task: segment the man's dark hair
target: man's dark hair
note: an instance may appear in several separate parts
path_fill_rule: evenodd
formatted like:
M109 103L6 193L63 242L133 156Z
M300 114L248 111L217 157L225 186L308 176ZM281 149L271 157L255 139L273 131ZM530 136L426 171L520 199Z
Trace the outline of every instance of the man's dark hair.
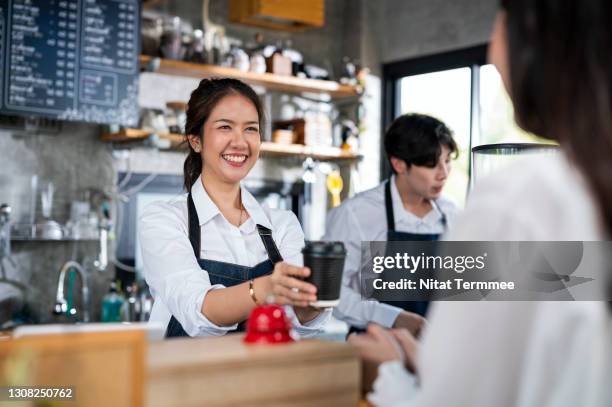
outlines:
M409 166L414 165L432 168L437 165L442 151L442 146L446 145L452 154L457 155L458 151L457 145L452 136L452 131L441 121L433 117L421 114L406 114L395 119L386 132L384 140L385 149L388 159L395 157L404 161ZM391 165L392 172L396 172Z

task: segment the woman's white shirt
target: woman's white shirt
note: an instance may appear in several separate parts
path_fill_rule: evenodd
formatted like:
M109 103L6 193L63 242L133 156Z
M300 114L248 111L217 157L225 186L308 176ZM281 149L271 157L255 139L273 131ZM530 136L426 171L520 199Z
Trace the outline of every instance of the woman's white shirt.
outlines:
M379 375L369 399L377 406L440 406L445 405L479 407L500 406L542 407L551 406L612 406L612 387L605 383L612 368L612 318L604 302L441 302L433 304L428 327L419 350L419 383L396 362L384 363L379 369ZM446 240L532 241L588 241L604 239L599 213L584 179L562 154L526 158L477 184L469 199L466 209L458 219ZM601 269L602 282L609 279Z
M144 275L155 301L149 320L167 325L172 314L190 336L219 336L233 330L238 326L220 326L213 323L200 312L205 297L209 290L226 288L221 284L212 285L208 273L199 266L188 237L187 193L166 202L155 202L146 207L140 219L138 231L144 266ZM261 206L245 188L241 188L242 203L250 216L239 228L228 222L211 199L199 179L192 185L192 195L200 223L201 239L200 258L225 262L251 267L269 258L255 225L259 224L272 230L272 236L285 262L299 266L303 265L301 250L304 246L304 235L298 220L291 211L272 209ZM300 323L291 307L284 307L298 334L305 337L314 335L320 331L331 315L331 310L326 310L314 319L304 324ZM245 289L245 296L249 295Z

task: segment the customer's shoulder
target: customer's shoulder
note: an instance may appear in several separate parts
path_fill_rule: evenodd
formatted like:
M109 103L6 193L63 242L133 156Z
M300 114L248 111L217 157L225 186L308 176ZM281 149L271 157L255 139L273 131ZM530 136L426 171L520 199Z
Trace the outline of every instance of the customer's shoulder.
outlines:
M564 154L556 153L529 156L519 159L500 170L480 180L476 179L476 184L471 196L498 202L503 202L512 206L524 204L530 204L530 200L547 198L553 201L573 195L572 191L580 182L579 174L569 163Z
M539 155L520 159L501 170L476 182L475 188L471 191L466 208L455 229L465 229L460 233L454 233L454 237L463 240L471 240L475 238L494 240L598 240L598 214L592 196L580 171L571 164L564 154Z

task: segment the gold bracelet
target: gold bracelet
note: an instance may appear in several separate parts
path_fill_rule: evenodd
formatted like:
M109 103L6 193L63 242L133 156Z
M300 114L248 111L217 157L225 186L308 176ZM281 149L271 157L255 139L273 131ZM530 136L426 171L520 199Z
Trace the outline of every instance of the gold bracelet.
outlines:
M259 303L255 295L254 286L254 281L252 278L249 282L249 293L253 301L256 305L259 305Z

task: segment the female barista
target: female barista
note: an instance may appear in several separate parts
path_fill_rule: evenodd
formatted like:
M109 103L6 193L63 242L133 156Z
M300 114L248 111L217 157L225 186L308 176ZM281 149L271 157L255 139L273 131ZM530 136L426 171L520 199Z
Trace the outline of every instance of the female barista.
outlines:
M150 320L167 324L166 337L223 335L229 332L239 330L253 308L273 295L274 302L284 305L297 332L304 336L316 334L328 319L331 311L322 311L308 306L316 299L316 287L301 280L310 274L310 270L302 266L301 250L304 244L303 232L297 219L290 211L265 209L240 184L258 159L264 116L257 94L247 85L235 79L203 79L191 95L187 111L186 131L190 150L184 165L184 187L189 192L168 202L156 202L147 207L140 221L139 230L144 266L144 274L155 300Z
M385 134L384 145L393 173L391 177L375 188L365 191L346 201L328 214L326 235L323 240L343 241L347 248L347 252L340 303L334 311L334 315L357 328L361 328L372 321L386 327L406 328L417 335L424 320L416 314L425 315L428 302L395 302L385 304L374 301L362 301L359 289L359 271L362 241L409 241L438 240L456 213L456 205L441 194L450 171L451 160L457 149L451 130L442 122L430 116L419 114L407 114L395 119Z

